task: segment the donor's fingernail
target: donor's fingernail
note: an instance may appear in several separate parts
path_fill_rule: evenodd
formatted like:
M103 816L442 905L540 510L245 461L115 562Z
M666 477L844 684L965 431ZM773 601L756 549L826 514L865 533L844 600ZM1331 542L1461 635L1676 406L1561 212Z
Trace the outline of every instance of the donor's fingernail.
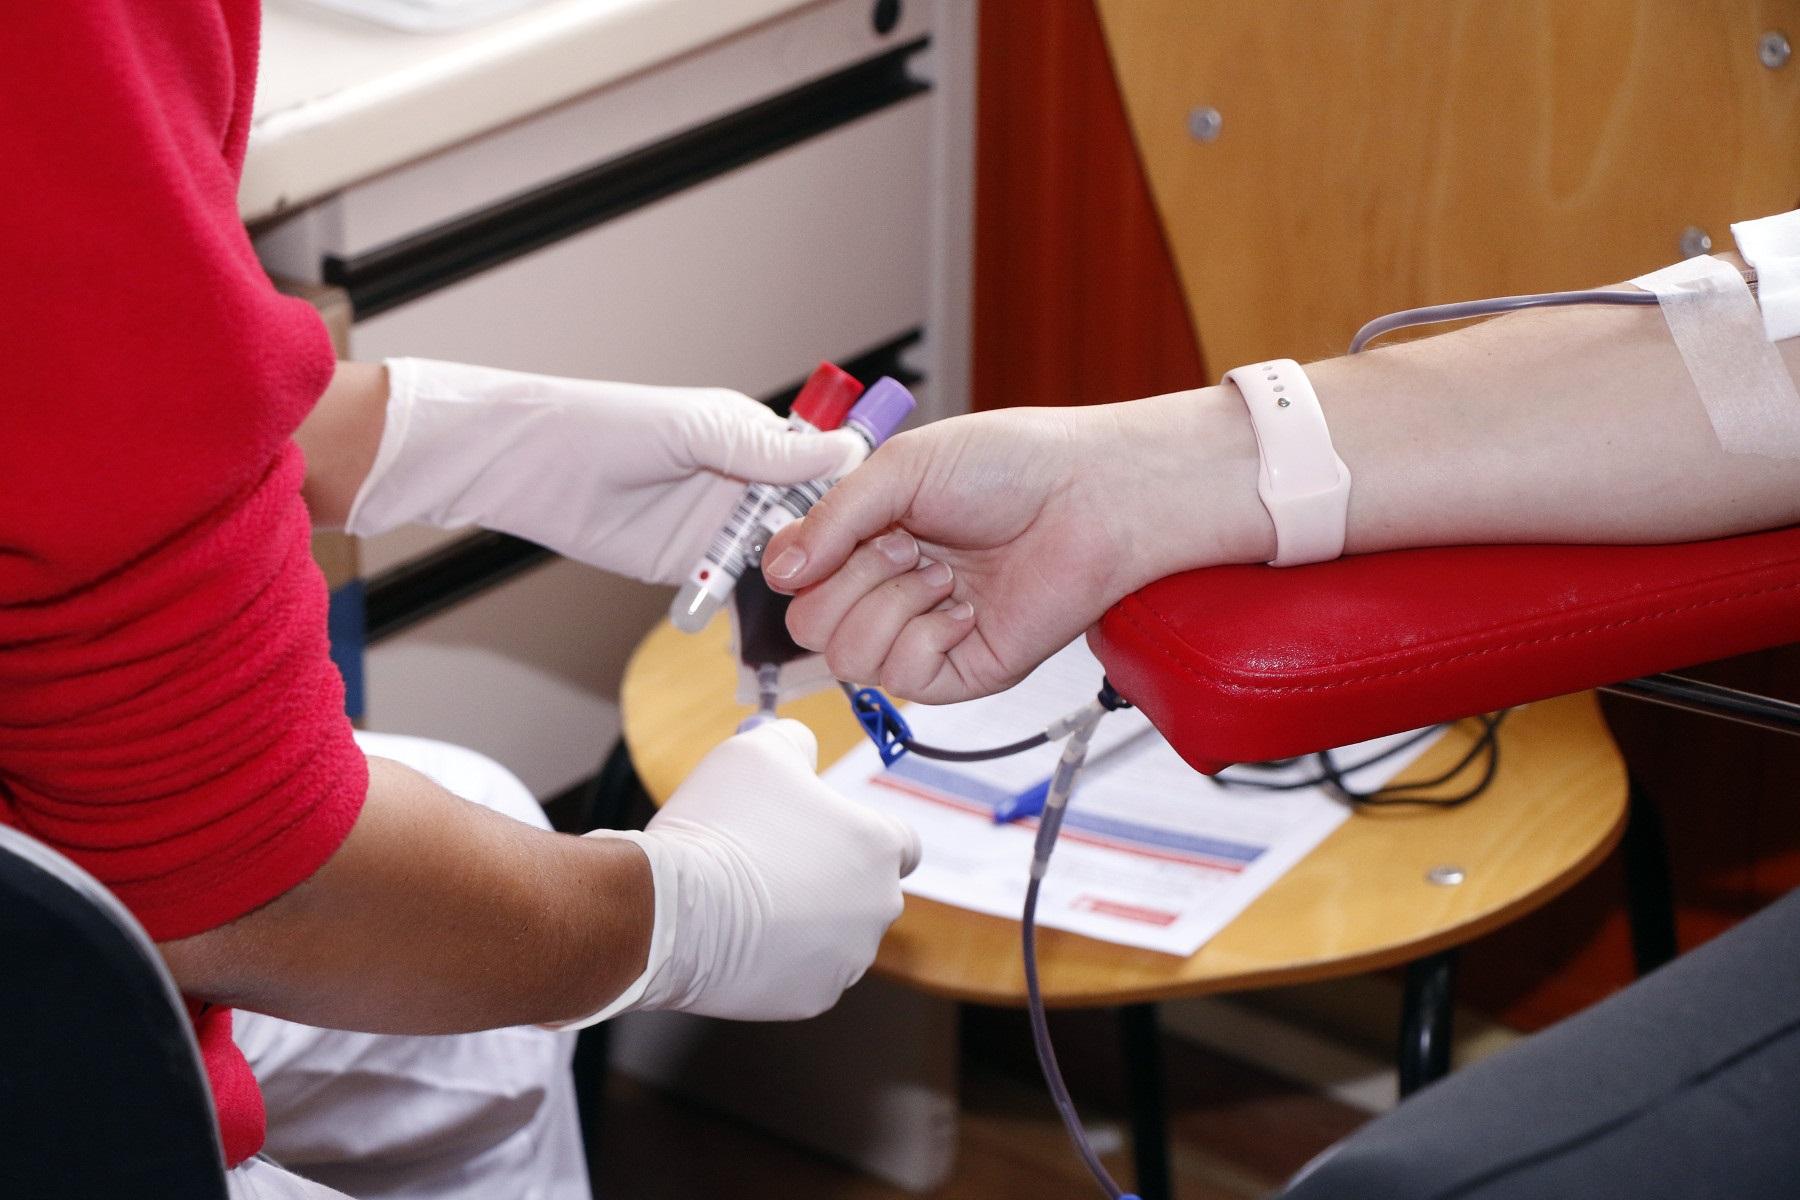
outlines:
M917 546L910 534L902 530L895 530L875 539L874 546L878 552L896 566L905 566L914 563L918 556Z
M808 560L804 551L797 547L787 547L765 568L766 573L775 579L787 579L798 573Z
M972 618L974 614L974 606L965 600L947 611L950 618L957 621L966 621Z

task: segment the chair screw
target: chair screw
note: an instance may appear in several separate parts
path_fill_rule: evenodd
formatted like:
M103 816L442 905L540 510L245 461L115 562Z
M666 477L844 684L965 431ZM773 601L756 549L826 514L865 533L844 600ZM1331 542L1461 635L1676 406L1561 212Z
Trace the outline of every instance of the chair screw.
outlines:
M1780 30L1770 30L1761 35L1758 45L1758 53L1761 63L1768 69L1775 70L1784 67L1791 56L1791 46L1785 35Z
M1209 106L1200 106L1192 109L1188 115L1187 126L1190 136L1196 141L1203 143L1213 142L1220 136L1222 129L1222 115L1216 108Z

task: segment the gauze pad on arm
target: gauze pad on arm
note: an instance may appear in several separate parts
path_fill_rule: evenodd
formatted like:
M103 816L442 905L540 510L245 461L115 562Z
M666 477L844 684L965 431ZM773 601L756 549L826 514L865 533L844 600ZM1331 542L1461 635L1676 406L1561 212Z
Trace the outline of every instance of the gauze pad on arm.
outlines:
M1662 313L1722 448L1729 453L1788 459L1800 458L1800 398L1779 354L1765 334L1761 311L1738 270L1711 256L1697 256L1630 281L1657 296Z

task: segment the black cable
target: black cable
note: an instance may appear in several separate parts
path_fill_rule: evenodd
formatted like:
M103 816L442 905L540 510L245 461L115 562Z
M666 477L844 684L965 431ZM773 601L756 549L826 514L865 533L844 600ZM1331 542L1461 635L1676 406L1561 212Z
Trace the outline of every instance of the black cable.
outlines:
M1215 778L1224 785L1269 792L1291 791L1324 786L1350 803L1369 806L1407 804L1454 807L1474 798L1489 788L1498 769L1498 730L1509 711L1475 718L1482 724L1482 733L1455 764L1432 779L1389 785L1371 792L1359 792L1347 784L1344 778L1399 753L1444 729L1440 725L1419 732L1378 753L1351 765L1338 765L1329 750L1312 755L1320 763L1318 773L1299 780L1275 782L1221 774ZM1480 779L1463 792L1447 796L1426 796L1409 794L1441 786L1460 776L1482 755L1487 755ZM1277 764L1246 764L1248 770ZM1299 760L1281 760L1281 764L1290 764Z
M1401 742L1350 766L1339 767L1328 763L1338 774L1348 775L1374 765L1409 748L1447 728L1443 725L1436 725L1416 732ZM1274 782L1218 775L1219 782L1273 792L1301 790L1330 782L1328 774L1323 774L1295 781ZM1280 769L1302 761L1304 757L1323 757L1331 752L1327 751L1307 756L1240 765L1237 770Z
M1483 723L1483 733L1458 762L1432 779L1387 785L1373 794L1426 790L1445 783L1459 775L1478 755L1491 746L1497 746L1497 731L1510 710L1478 718Z
M1386 751L1372 755L1360 762L1347 767L1339 768L1342 774L1351 774L1373 765L1392 755L1406 750L1433 736L1441 730L1447 729L1449 725L1439 725L1418 731Z
M998 747L970 750L959 750L935 746L909 737L900 738L898 743L909 752L932 760L962 763L986 761L1007 757L1047 744L1050 739L1050 731L1044 730L1026 738ZM1103 706L1110 710L1132 707L1103 676L1101 688L1096 698ZM869 713L870 707L858 697L858 690L851 684L839 680L839 685L859 713Z
M1366 806L1409 804L1443 807L1452 807L1465 803L1481 794L1492 781L1498 762L1497 721L1482 717L1483 733L1456 763L1433 779L1385 786L1369 793L1356 791L1343 780L1341 772L1335 772L1327 785L1342 798L1355 805ZM1458 777L1485 753L1487 758L1481 778L1462 792L1446 795L1423 794ZM1333 765L1328 751L1323 757L1329 770Z
M1485 792L1497 774L1499 759L1498 730L1510 710L1478 718L1483 726L1482 734L1458 762L1433 779L1390 785L1369 793L1358 793L1340 787L1342 794L1354 804L1371 806L1413 804L1448 808L1461 805ZM1481 777L1462 793L1445 796L1414 795L1446 783L1459 776L1485 752L1486 758Z
M1484 793L1491 784L1497 773L1499 761L1499 748L1497 740L1490 740L1485 765L1480 779L1464 792L1453 796L1416 796L1399 794L1405 789L1382 790L1368 795L1350 797L1352 803L1361 806L1392 806L1409 804L1443 808L1452 808L1462 805Z
M1046 744L1049 740L1048 733L1040 732L1033 736L1004 746L981 750L955 750L934 746L911 739L905 739L900 743L910 752L925 758L941 761L962 763L984 761L1006 757Z

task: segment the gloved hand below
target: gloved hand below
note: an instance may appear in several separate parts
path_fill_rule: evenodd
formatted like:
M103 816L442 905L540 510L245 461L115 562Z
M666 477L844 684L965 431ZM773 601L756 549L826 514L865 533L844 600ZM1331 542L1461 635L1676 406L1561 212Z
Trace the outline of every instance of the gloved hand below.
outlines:
M607 1008L568 1027L582 1027L629 1010L670 1009L741 1020L787 1020L811 1017L829 1008L872 962L882 935L902 911L899 880L917 865L920 851L917 835L900 821L842 797L816 776L817 743L809 729L794 720L780 720L734 737L711 751L642 832L597 830L587 836L628 838L641 847L651 863L655 893L655 923L645 972Z
M676 583L685 577L750 481L790 484L840 474L855 462L861 447L852 433L797 434L767 407L729 389L662 387L565 379L420 359L387 361L390 385L385 426L375 462L352 504L345 528L353 534L374 535L414 522L449 528L475 525L524 537L569 557L649 582Z

